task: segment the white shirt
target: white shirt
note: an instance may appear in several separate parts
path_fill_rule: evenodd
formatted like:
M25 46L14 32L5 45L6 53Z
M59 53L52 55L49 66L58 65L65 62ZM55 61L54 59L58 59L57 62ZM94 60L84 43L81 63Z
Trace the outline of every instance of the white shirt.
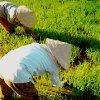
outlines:
M50 73L51 79L53 84L59 86L61 85L61 83L59 79L58 66L55 59L52 54L50 50L49 52L49 48L45 45L40 44L36 43L34 43L24 46L21 47L11 51L4 56L0 61L0 72L4 78L4 79L9 80L15 83L23 83L31 81L34 83L34 79L33 81L32 76L39 75L41 75L45 73Z

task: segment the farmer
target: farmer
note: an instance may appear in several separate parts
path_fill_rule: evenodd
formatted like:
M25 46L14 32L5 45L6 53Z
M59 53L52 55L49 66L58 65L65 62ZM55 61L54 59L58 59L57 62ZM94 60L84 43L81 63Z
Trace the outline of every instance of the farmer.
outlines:
M62 86L62 82L60 82L59 77L59 73L58 69L61 68L58 66L60 66L64 69L68 69L69 65L70 56L71 46L70 44L62 42L57 40L47 39L47 45L42 44L34 43L24 46L18 48L7 53L0 61L0 98L11 98L13 91L17 92L20 96L21 95L24 100L33 100L37 98L38 96L38 92L35 87L35 82L32 76L41 75L47 73L49 73L51 77L52 85L55 86Z
M38 38L39 36L38 34L34 33L33 34L32 27L33 26L36 24L36 17L34 12L25 6L18 6L10 2L4 1L2 2L0 2L0 21L1 27L2 25L6 32L7 31L9 33L15 33L15 28L18 26L22 26L24 28L25 32L29 34L34 38Z

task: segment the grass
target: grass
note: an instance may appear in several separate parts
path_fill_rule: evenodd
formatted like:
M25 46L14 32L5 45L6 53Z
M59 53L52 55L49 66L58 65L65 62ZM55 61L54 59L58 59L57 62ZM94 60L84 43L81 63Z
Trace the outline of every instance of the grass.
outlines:
M100 96L100 12L100 4L99 0L90 0L92 1L86 0L48 0L48 2L45 0L22 0L18 1L14 0L8 0L13 2L18 5L25 5L32 9L36 13L37 19L37 23L33 30L34 31L38 33L42 36L40 43L45 43L45 38L49 37L50 38L57 39L66 42L70 43L73 45L71 59L72 64L68 71L63 71L65 72L60 71L60 78L61 80L65 79L69 80L69 86L73 85L73 94L81 96L82 95L88 95L87 97L92 94L98 97L97 100ZM22 33L22 29L18 28L17 30L16 28L16 34L17 35L13 34L10 36L6 33L0 27L0 57L1 57L11 50L19 47L23 45L29 44L36 41L32 39L33 38L29 36L24 33L23 35ZM50 92L50 88L52 90L50 79L49 78L47 83L47 81L48 75L44 75L40 77L42 78L36 78L37 80L37 84L40 95L46 94L45 95L51 100L53 100L55 96L61 99L61 97L59 93L58 92L59 95L54 94L56 95L53 96L54 93ZM88 45L86 49L86 53L90 60L92 61L88 61L84 60L84 62L79 64L75 65L75 67L71 66L74 64L75 58L77 55L80 49L80 43L85 41ZM49 91L50 96L46 95ZM48 87L46 88L45 85L49 86L49 89ZM38 84L38 80L40 84ZM45 88L41 88L44 86ZM60 89L56 90L59 91L59 90Z

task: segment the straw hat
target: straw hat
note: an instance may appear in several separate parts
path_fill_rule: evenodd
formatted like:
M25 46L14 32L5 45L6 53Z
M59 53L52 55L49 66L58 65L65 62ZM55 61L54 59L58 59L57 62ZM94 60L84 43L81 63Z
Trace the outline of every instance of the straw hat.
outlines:
M35 25L36 23L36 18L35 13L32 13L34 12L25 6L19 6L16 11L16 13L17 17L21 24L27 27L31 27Z
M72 45L64 42L62 42L58 40L48 39L49 38L46 39L47 45L51 50L51 51L55 57L58 62L61 66L62 67L65 69L68 69L70 61L71 51L71 49Z

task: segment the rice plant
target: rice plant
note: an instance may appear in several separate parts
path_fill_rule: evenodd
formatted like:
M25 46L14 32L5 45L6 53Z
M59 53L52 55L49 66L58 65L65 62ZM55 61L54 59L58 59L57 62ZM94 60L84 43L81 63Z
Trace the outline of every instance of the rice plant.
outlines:
M7 0L19 5L25 5L32 9L36 14L37 18L37 23L35 27L33 29L34 32L36 32L41 35L41 38L40 43L45 43L45 39L47 38L51 38L60 40L72 44L73 48L72 47L71 62L70 68L66 71L60 71L60 79L62 80L67 79L68 81L67 86L71 88L72 90L71 99L75 100L75 98L73 97L80 96L94 95L95 96L91 99L95 98L99 100L100 94L100 4L99 0L47 0ZM11 50L19 47L23 45L29 44L33 42L37 42L25 33L24 32L23 34L21 29L16 29L16 34L13 34L9 36L1 27L0 30L0 57L1 57ZM41 95L42 100L54 100L56 97L56 100L62 100L62 92L64 91L65 93L65 90L58 88L52 88L50 79L48 77L50 75L44 75L40 77L35 77L37 81L36 85L39 92L39 95ZM80 52L83 50L83 52L85 52L85 56L80 55ZM84 50L83 47L86 46L85 51ZM48 82L47 83L47 78L48 78ZM55 93L52 91L56 91Z

